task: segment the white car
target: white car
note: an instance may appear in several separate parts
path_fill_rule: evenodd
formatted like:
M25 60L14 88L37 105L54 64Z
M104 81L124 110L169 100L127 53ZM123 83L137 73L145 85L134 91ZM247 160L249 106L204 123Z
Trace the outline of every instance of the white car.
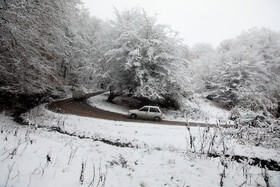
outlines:
M159 107L155 106L145 106L137 110L131 110L128 112L128 116L133 119L139 118L146 119L152 119L156 121L159 121L163 119L163 113L161 111Z

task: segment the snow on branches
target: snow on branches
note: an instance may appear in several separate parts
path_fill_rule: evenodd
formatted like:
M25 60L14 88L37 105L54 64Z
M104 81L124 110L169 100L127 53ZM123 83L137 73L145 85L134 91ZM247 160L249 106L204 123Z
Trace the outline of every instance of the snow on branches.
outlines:
M127 10L123 12L118 12L116 9L116 19L113 23L114 33L115 37L113 41L112 49L106 53L107 61L109 65L109 75L112 81L111 82L115 89L121 92L128 92L135 97L142 98L154 101L162 101L166 100L165 95L170 95L175 96L179 91L178 87L180 87L175 81L171 81L176 77L176 72L172 71L176 65L185 63L182 51L183 48L180 40L177 38L176 33L166 26L158 24L156 18L148 16L144 10L136 8L135 9ZM175 93L170 92L171 90Z

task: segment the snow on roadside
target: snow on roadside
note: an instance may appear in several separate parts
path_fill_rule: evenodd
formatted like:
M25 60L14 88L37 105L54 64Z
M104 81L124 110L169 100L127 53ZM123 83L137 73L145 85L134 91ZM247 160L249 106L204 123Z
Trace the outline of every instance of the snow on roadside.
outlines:
M195 115L191 114L194 112L192 110L190 113L190 118L193 118L193 120L200 120L203 122L207 122L213 124L217 123L218 120L221 123L226 123L228 124L233 122L229 120L230 112L230 111L223 109L219 108L216 106L210 101L200 96L195 96L195 98L192 102L188 101L186 105L191 107L189 108L194 108L199 113Z
M92 97L87 100L88 104L89 104L97 108L99 108L103 110L118 113L123 114L127 114L127 113L129 109L126 107L111 103L110 103L106 101L108 97L107 95L108 93L109 92Z

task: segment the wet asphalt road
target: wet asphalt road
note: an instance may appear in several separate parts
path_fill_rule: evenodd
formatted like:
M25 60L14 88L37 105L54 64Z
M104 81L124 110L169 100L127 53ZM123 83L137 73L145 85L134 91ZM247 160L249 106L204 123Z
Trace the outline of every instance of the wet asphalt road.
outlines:
M69 114L73 114L75 115L89 117L103 119L117 121L131 122L144 123L148 123L160 125L170 125L181 126L185 126L186 124L185 122L173 121L163 120L158 122L150 120L132 119L130 119L127 115L106 111L92 106L87 103L87 99L94 96L104 93L104 91L101 91L93 93L87 94L86 93L86 97L84 99L77 101L71 98L58 101L51 103L47 106L48 109L58 113ZM198 123L190 122L189 125L192 126L203 126L201 127L210 126L216 126L213 124L209 124L207 125L203 123Z

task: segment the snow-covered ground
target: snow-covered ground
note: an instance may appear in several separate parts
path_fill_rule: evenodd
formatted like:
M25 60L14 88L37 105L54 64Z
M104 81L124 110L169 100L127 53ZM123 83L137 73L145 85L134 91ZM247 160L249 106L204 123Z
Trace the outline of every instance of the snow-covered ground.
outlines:
M109 93L103 93L105 94L101 94L94 97L92 97L88 99L88 103L93 106L104 110L123 114L127 114L127 113L129 109L127 107L107 102L106 101L108 97L107 94Z
M163 109L162 109L166 120L181 121L186 121L186 117L190 122L200 122L205 123L216 124L217 122L218 121L225 124L233 123L232 121L228 120L230 113L229 111L215 107L212 103L204 99L200 98L196 98L195 102L190 102L189 101L188 106L193 109L197 109L196 112L192 111L188 114L182 114L181 112ZM109 93L105 93L91 98L88 101L89 104L96 107L104 110L123 114L127 114L127 113L129 109L130 108L123 106L117 104L122 102L117 100L122 100L122 97L116 98L116 104L110 103L106 101Z
M250 166L248 162L238 163L222 157L213 158L207 157L205 153L210 150L218 154L224 151L225 154L270 159L280 162L280 150L253 146L249 144L240 144L237 140L221 135L227 129L211 129L196 127L191 127L189 132L186 127L177 126L155 125L144 123L122 122L82 117L73 115L62 115L47 110L42 104L23 115L30 125L24 126L19 125L3 114L0 115L0 186L93 186L124 187L129 186L152 187L163 186L220 186L222 181L224 186L266 186L264 178L268 176L270 185L277 187L280 183L280 172L261 169L256 166ZM190 146L190 132L194 143ZM120 110L116 108L112 110ZM223 172L225 177L222 177Z
M211 129L199 127L190 127L189 131L184 127L179 126L155 125L146 123L120 122L69 115L58 114L50 111L41 105L24 114L24 118L30 125L22 126L12 121L12 119L4 114L0 114L0 169L0 186L125 186L220 186L222 181L224 186L266 186L265 177L268 175L270 186L280 186L280 172L267 170L251 165L247 162L239 163L224 157L208 157L206 153L210 153L244 156L250 158L254 157L266 160L272 159L280 163L280 150L254 146L248 143L241 143L236 139L223 135L229 133L226 129ZM110 111L126 114L127 108L105 102L106 94L90 98L88 102L97 107ZM214 118L220 115L228 115L214 108L207 119ZM174 115L169 113L168 118L175 121ZM204 104L209 110L209 104ZM200 105L203 105L203 101L199 101ZM191 135L193 144L191 144Z

